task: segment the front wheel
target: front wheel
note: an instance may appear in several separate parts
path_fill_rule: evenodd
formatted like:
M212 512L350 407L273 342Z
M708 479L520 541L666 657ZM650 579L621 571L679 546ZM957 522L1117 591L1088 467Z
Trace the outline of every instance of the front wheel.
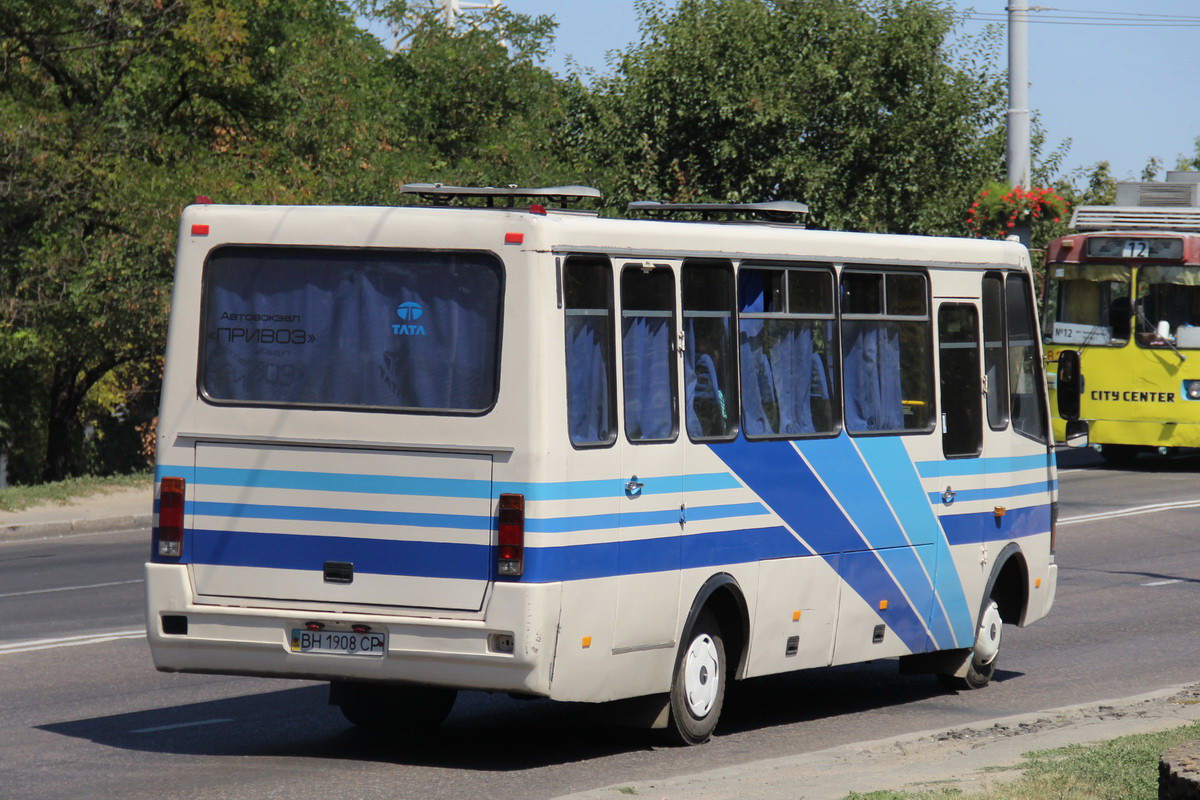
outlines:
M410 739L441 724L450 713L457 695L456 690L438 687L398 685L345 681L331 683L330 703L338 706L347 720L353 724L378 733L390 735L402 739Z
M668 732L677 743L688 745L700 744L708 740L716 726L723 704L727 674L726 658L719 623L710 611L704 610L699 615L683 641L676 663L670 694L670 720Z
M983 688L989 684L994 675L1003 631L1003 623L997 602L992 598L983 610L966 674L963 677L939 672L938 677L946 688L956 690L971 690Z

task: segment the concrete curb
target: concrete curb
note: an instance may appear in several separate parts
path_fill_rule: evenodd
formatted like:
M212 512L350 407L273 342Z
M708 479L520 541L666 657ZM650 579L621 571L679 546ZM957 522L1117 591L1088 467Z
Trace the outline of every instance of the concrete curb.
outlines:
M151 513L121 515L99 518L87 518L42 522L0 524L0 542L11 541L56 538L113 531L126 531L151 527L153 518Z

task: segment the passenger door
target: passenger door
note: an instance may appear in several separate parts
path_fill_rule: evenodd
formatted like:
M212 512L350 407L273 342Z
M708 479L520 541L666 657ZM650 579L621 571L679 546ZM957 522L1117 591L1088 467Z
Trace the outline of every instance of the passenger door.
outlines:
M683 518L683 466L686 437L681 436L679 408L680 366L677 280L672 264L631 261L621 266L618 285L620 315L619 340L623 426L624 433L618 444L625 492L619 502L618 603L613 642L614 653L674 646L678 612Z
M976 543L982 541L981 532L977 527L971 527L958 535L950 517L958 511L955 507L961 493L964 503L980 493L980 489L974 487L978 471L977 466L983 447L983 428L984 406L980 348L979 309L971 302L942 302L938 309L938 351L940 412L939 427L944 464L942 471L945 484L938 507L952 544Z

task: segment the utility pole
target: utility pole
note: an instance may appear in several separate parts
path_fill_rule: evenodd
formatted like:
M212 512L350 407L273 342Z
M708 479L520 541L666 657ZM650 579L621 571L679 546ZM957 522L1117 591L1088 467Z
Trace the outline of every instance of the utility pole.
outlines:
M1007 8L1008 18L1009 67L1008 74L1009 103L1007 113L1007 178L1011 186L1029 188L1031 167L1030 144L1030 115L1028 97L1028 0L1009 0Z
M466 0L438 0L445 25L452 30L464 12L477 11L486 11L500 7L500 0L487 0L483 2L470 2Z

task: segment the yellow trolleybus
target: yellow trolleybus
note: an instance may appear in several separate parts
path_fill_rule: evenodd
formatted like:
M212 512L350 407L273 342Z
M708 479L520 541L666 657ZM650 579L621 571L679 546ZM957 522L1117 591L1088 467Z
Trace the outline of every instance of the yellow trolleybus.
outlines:
M1051 395L1058 392L1058 359L1065 350L1077 352L1081 379L1078 383L1079 417L1090 421L1089 440L1110 463L1128 465L1140 452L1167 452L1176 447L1200 447L1200 173L1169 173L1167 182L1120 183L1115 206L1080 206L1071 220L1078 233L1053 240L1047 248L1044 296L1046 357ZM1061 417L1052 418L1056 439L1064 440L1066 423ZM1051 408L1061 407L1054 397Z

